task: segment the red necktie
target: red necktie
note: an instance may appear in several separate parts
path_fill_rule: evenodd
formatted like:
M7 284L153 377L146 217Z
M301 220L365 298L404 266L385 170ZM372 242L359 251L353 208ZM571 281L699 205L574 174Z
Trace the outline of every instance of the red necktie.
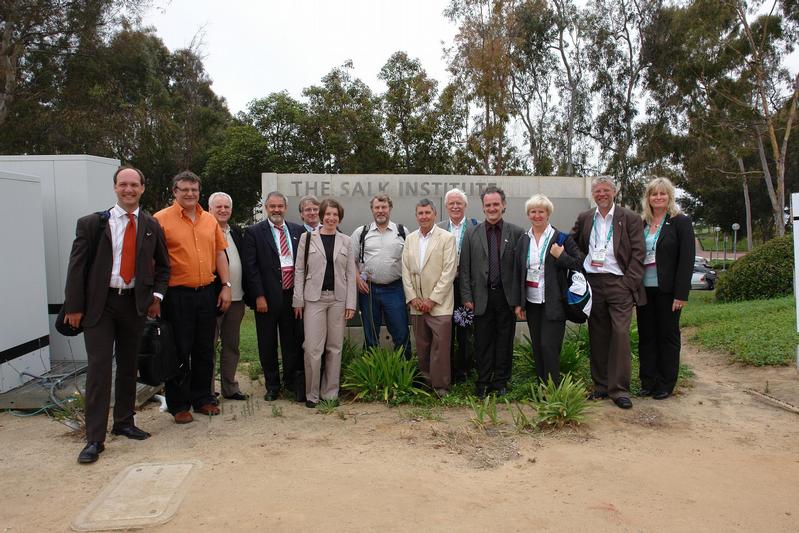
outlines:
M124 234L121 257L120 274L125 284L129 284L133 278L135 273L135 251L136 231L135 218L132 213L127 213L128 219L128 223Z
M294 271L293 267L284 267L281 269L282 277L282 289L289 289L293 287L294 275ZM280 252L281 256L290 256L291 254L288 244L283 226L274 226L279 230L280 236Z

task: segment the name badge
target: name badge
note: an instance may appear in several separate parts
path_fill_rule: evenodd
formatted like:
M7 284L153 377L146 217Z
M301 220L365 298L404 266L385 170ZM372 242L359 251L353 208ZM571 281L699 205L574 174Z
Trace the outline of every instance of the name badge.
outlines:
M603 267L606 259L606 254L607 254L606 250L602 249L603 250L594 250L591 256L591 266L600 268Z
M280 261L281 269L284 269L289 268L293 269L294 265L293 258L291 254L283 256L282 254L280 257Z
M656 262L656 251L654 250L647 250L646 253L644 261L644 265L646 266L650 266L655 264Z
M541 270L538 268L530 268L527 273L526 286L534 288L538 288L540 284L541 274Z

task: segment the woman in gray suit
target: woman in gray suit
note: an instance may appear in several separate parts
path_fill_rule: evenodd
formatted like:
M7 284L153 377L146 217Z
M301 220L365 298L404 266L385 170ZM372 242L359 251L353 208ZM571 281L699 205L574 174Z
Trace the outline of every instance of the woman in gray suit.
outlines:
M565 329L564 293L567 287L566 273L568 269L580 270L585 257L571 237L562 233L548 223L554 207L552 203L545 195L536 194L526 202L525 208L532 227L520 239L515 251L513 299L517 318L527 321L532 343L537 377L545 383L550 377L557 385L560 381L560 355Z
M357 298L356 269L353 247L350 237L336 230L344 215L344 208L332 198L321 201L319 212L322 223L315 231L305 234L300 238L295 269L295 283L293 297L293 305L296 318L304 319L304 358L306 389L306 407L315 408L320 399L333 400L338 399L342 347L346 322L354 316ZM321 356L325 353L325 370L320 382Z

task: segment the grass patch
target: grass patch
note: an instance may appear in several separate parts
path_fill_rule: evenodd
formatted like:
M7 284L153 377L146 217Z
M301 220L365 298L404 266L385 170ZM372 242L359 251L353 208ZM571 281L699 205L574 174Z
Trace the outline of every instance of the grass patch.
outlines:
M341 388L354 393L356 400L379 401L394 404L407 403L420 396L430 396L425 392L414 385L420 379L416 360L406 360L402 354L402 349L395 350L379 347L375 347L365 351L360 357L355 357L344 370L344 375Z
M581 380L574 380L571 375L566 375L560 383L556 385L550 378L546 384L542 383L532 389L532 404L537 413L536 422L539 426L545 426L559 428L569 425L578 425L583 422L589 407L587 396L587 389Z
M715 303L713 292L696 293L692 292L689 305L683 310L681 321L682 326L697 328L689 338L704 348L727 352L733 360L753 366L776 365L787 365L792 362L799 339L795 326L795 300L793 296L765 300L725 303Z
M315 409L322 414L326 415L331 413L335 411L339 404L338 400L324 399L320 400Z

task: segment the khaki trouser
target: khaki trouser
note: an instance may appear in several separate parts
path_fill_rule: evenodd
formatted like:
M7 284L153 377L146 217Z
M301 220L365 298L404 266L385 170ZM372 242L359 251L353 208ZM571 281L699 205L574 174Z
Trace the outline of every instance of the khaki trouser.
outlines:
M440 316L432 316L428 314L416 315L412 313L411 318L416 345L420 373L430 384L434 390L449 390L451 380L450 359L450 350L452 319L450 315Z
M224 397L229 397L240 392L239 385L235 377L240 357L239 345L240 341L240 326L245 313L245 305L243 301L233 301L226 312L217 318L217 327L214 342L215 346L218 338L221 338L220 371L221 392ZM213 376L211 391L215 389Z
M337 301L333 291L322 291L320 299L314 302L306 301L304 308L303 319L305 339L303 344L306 388L306 401L317 402L321 399L338 399L342 348L345 328L345 305L343 301ZM323 352L325 356L325 364L324 375L320 376L321 360Z

